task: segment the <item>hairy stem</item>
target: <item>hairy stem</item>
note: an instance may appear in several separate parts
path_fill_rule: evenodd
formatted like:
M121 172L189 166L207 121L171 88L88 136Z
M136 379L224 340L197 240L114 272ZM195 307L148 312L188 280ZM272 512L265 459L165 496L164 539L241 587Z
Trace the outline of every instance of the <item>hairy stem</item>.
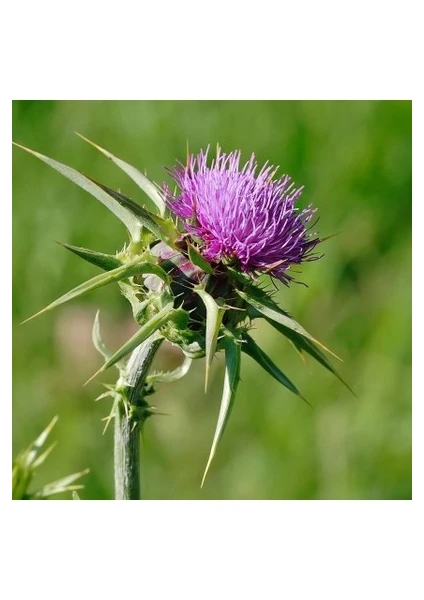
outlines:
M119 401L115 416L114 464L115 480L115 500L136 500L141 499L140 488L140 430L143 422L148 415L146 411L148 407L144 399L144 384L150 366L156 352L163 340L159 336L153 335L136 349L132 353L127 366L125 395L127 399L127 407L123 401Z

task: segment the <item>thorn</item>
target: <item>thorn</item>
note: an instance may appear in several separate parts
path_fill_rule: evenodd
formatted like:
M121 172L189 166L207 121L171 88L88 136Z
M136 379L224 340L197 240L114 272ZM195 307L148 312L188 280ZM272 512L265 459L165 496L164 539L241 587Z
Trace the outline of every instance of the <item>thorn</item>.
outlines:
M204 390L205 394L206 394L208 390L209 376L209 365L208 361L206 361L205 376L205 383Z
M39 316L50 309L47 307L45 308L31 316L20 323L22 325L34 319L38 316Z
M90 382L102 372L104 371L104 366L102 366L99 370L90 377L83 385L83 387L87 386Z
M201 483L200 488L202 489L205 482L208 471L211 464L212 460L213 457L210 457L206 466Z
M304 396L299 393L300 398L307 404L310 408L315 409L315 408Z
M320 242L322 242L326 241L344 232L340 231L335 233L320 239Z
M95 143L90 140L81 134L75 131L75 134L88 143L98 150L103 154L109 158L110 158L109 153Z
M153 415L168 416L173 416L169 413L165 413L160 411L158 411L156 407L150 406L149 409L150 414L153 416Z

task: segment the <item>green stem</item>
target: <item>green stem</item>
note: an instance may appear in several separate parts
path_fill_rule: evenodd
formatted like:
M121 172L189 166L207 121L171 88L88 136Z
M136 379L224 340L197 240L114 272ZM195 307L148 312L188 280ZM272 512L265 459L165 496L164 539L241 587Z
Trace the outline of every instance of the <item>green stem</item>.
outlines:
M115 417L114 464L115 478L115 500L136 500L141 499L140 490L140 431L143 422L148 415L146 411L148 406L143 397L145 380L150 366L155 354L163 340L157 335L153 335L136 349L132 353L128 363L126 375L127 386L125 390L127 401L127 407L123 401L119 401Z

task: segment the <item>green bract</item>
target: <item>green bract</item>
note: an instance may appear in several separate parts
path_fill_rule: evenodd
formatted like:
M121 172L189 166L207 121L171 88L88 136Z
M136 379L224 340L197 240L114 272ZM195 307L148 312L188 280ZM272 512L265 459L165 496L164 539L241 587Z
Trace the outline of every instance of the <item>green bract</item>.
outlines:
M273 377L294 394L304 399L298 389L280 369L253 340L248 333L254 319L264 318L293 344L298 353L307 353L340 379L332 364L323 351L331 352L311 335L275 303L270 294L261 289L257 281L229 264L210 264L201 253L198 240L178 228L175 218L168 213L164 196L160 188L138 170L92 142L87 141L111 160L137 183L149 200L156 214L120 193L103 185L67 166L22 146L20 147L49 165L89 193L103 204L127 227L129 242L114 256L97 251L64 244L62 245L81 258L101 268L104 272L81 284L61 297L39 312L35 316L115 281L131 305L134 318L140 329L120 348L114 352L107 351L101 339L97 314L93 330L93 342L106 361L93 377L115 364L120 374L117 386L110 386L100 398L110 396L115 400L106 424L114 417L119 406L131 411L127 399L129 386L126 356L148 340L167 340L181 349L186 358L182 366L173 372L150 374L144 382L144 396L152 394L157 383L172 381L185 375L193 359L206 357L205 390L208 383L210 368L216 352L223 351L225 355L225 371L223 392L217 425L202 485L223 433L233 405L240 376L241 353L245 352ZM138 423L145 420L154 410L144 399L137 408Z

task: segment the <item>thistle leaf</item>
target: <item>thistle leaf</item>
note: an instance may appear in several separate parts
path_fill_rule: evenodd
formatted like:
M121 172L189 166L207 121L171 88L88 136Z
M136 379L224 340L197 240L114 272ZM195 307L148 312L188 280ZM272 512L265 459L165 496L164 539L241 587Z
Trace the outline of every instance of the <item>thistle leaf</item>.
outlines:
M81 135L82 134L77 133L78 136L98 150L113 162L131 178L156 206L162 217L166 209L166 205L163 197L156 185L142 173L138 169L115 156L105 149Z
M298 323L278 306L275 302L259 289L250 286L248 292L237 289L236 290L239 296L269 320L277 323L283 326L287 329L291 330L323 348L325 350L339 360L342 360L330 350L312 336Z
M300 353L305 352L311 356L340 380L351 393L355 396L356 395L350 386L345 382L325 355L312 341L287 328L276 322L269 319L266 319L272 326L289 339Z
M88 179L117 201L121 205L127 208L138 217L140 223L165 243L172 246L178 235L178 232L172 220L163 218L148 211L140 205L136 203L122 194L98 182L91 178Z
M131 236L134 241L139 241L141 235L142 223L139 217L135 212L119 202L112 196L106 192L89 178L72 168L19 144L13 143L16 146L20 148L44 162L93 196L108 208L127 228Z
M84 385L86 385L102 372L115 364L136 348L172 318L174 310L172 303L169 303L148 321L117 351L108 359L105 363Z
M255 342L245 331L242 335L244 343L242 345L240 349L252 358L266 371L280 383L311 406L309 402L305 399L293 383L288 378L277 366L270 358Z
M201 487L203 487L204 482L229 418L234 402L236 391L240 378L241 346L234 338L228 337L224 341L225 349L225 356L226 364L223 393L221 403L217 424L210 453L203 477Z
M216 350L218 336L223 316L225 309L218 304L211 295L201 288L194 288L194 291L199 295L205 306L206 310L206 331L205 342L206 360L205 383L205 392L206 394L208 384L210 369Z
M56 307L96 289L100 288L111 283L120 281L136 275L153 273L169 284L169 277L161 267L147 262L139 257L132 261L122 265L115 269L102 273L87 281L81 284L72 290L68 292L52 303L23 322L25 323Z
M190 261L204 271L205 273L212 274L214 273L213 269L209 262L190 244L188 242L188 252Z
M190 357L185 357L183 363L178 367L172 371L163 373L161 372L151 374L146 377L146 381L148 384L163 383L170 383L179 379L185 376L188 372L190 368L193 361Z
M86 261L99 267L106 271L109 271L118 267L122 265L122 262L115 256L80 247L78 247L68 244L60 242L55 242L63 247L69 250L78 256Z

